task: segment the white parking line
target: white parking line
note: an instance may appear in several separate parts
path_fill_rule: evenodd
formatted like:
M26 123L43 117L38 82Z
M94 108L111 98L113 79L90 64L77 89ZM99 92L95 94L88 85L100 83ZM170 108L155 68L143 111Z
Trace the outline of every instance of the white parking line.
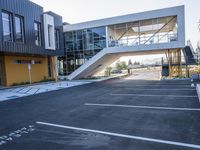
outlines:
M147 91L152 90L159 91L157 90L163 91L167 90L168 92L169 90L172 91L176 90L181 91L196 91L196 89L192 88L185 88L181 89L183 88L177 89L172 89L174 88L170 89L157 89L147 88L149 89L145 88L123 88L125 89L138 90L149 90Z
M128 93L124 94L118 94L112 93L109 95L116 96L134 96L147 97L158 97L162 96L171 97L189 97L187 98L192 97L190 98L194 97L197 98L197 96L185 95L157 95L143 94L132 94Z
M175 85L178 87L183 87L187 88L191 87L191 84L181 84L183 85L179 84L173 84L169 85L171 84L167 84L155 85L157 84L154 85L150 84L152 85L148 84L142 84L136 85L132 84L132 86L137 87L164 87L168 86L173 87ZM124 87L124 88L129 86L125 85L117 85L114 87Z
M158 143L172 145L178 146L191 148L195 148L200 149L200 145L191 144L187 143L177 142L165 140L160 139L156 139L144 137L129 135L125 134L121 134L112 132L101 131L99 130L95 130L83 128L74 127L62 125L49 123L43 122L35 122L38 124L48 126L60 128L72 130L75 130L87 132L95 133L107 135L118 137L121 137L131 139L144 141Z
M130 105L123 105L107 104L101 104L89 103L85 103L84 105L88 106L92 106L107 107L116 107L131 108L146 109L157 109L166 110L170 110L185 111L200 111L200 109L198 108L183 108L167 107L156 107L146 106Z

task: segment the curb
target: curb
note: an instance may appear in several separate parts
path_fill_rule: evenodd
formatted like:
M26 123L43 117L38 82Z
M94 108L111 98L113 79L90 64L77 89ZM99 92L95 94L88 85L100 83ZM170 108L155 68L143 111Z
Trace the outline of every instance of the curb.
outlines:
M100 79L90 79L92 80L88 79L83 79L77 80L79 79L75 80L70 80L73 82L74 81L78 81L78 82L82 81L89 82L101 82L112 79L118 79L123 78L129 76L126 74L125 74L118 76L114 76Z
M200 84L197 84L196 87L196 89L199 101L200 103Z
M56 83L55 81L50 81L46 82L36 83L31 84L21 85L15 86L1 87L0 90L3 90L15 88L25 87L37 85L43 84ZM59 81L58 80L58 82L59 82Z
M1 86L0 91L3 90L15 88L26 87L37 85L45 84L54 83L63 82L61 81L57 81L59 82L54 81L50 81L48 82L35 83L31 84L21 85L16 86L2 87ZM125 75L120 76L116 76L103 79L98 80L94 81L96 80L87 80L85 81L92 82L100 82L105 81L111 79L115 79L127 77L126 73ZM80 80L75 80L78 81Z
M105 80L116 79L121 79L126 77L130 75L127 74L124 74L120 76L116 76L110 77L96 82L107 81Z

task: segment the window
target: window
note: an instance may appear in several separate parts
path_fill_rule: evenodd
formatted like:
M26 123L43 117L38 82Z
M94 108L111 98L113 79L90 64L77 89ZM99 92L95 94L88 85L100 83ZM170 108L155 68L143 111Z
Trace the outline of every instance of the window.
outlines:
M53 43L52 39L53 39L52 35L54 31L53 32L53 28L52 25L48 25L48 41L49 47L50 47L54 46L52 45Z
M34 23L35 35L35 43L37 46L41 46L41 24L37 22Z
M42 61L40 60L14 60L13 63L16 64L42 64Z
M3 37L4 41L13 41L12 30L12 15L10 13L6 12L2 12L2 16L3 28Z
M15 40L17 42L24 42L24 25L23 18L19 16L15 16L15 33L16 31Z
M60 33L58 29L55 29L55 41L56 49L59 49L60 45L59 43L60 41L60 36L59 38L60 34Z

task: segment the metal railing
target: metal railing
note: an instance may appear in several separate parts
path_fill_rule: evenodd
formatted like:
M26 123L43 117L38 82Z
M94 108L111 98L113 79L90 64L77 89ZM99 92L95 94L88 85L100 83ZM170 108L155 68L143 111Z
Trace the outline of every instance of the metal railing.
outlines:
M197 51L195 50L194 49L190 40L187 41L187 46L189 46L191 50L192 54L194 58L193 60L197 62L199 61L197 60L199 60Z
M194 55L198 54L197 53L194 49L190 40L187 41L187 46L189 46L193 54Z

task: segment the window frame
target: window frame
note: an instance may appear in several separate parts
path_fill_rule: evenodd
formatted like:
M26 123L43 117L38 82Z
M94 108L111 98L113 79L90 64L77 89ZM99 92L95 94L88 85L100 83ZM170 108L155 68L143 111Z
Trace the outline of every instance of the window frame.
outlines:
M55 45L56 49L59 49L60 47L60 30L59 29L55 29Z
M25 41L25 35L24 32L25 34L24 30L25 32L24 25L24 17L23 17L19 15L14 15L13 20L14 18L14 22L15 34L15 42L18 43L24 43ZM16 26L17 28L16 23L16 19L17 17L20 21L20 25L21 35L21 41L17 41L17 35Z
M12 13L5 10L3 10L1 11L2 23L2 30L3 28L2 33L4 43L5 42L13 42L13 36L14 38L13 33L14 33L13 30L13 14ZM4 25L4 21L3 14L7 14L9 18L8 22L9 20L9 28L10 32L9 33L10 37L9 35L10 39L11 40L5 40L5 34L4 36L5 31L4 33L5 29L4 31L5 28Z
M47 29L48 31L48 46L51 48L53 46L52 44L53 38L52 40L53 36L52 38L53 35L51 34L56 34L52 32L53 28L53 26L49 24L48 25Z
M42 38L41 27L41 23L37 21L34 21L34 27L35 41L35 45L38 46L42 46ZM37 27L37 31L35 28L35 24ZM38 40L38 44L36 44L36 40ZM37 38L36 35L36 31L37 33Z

